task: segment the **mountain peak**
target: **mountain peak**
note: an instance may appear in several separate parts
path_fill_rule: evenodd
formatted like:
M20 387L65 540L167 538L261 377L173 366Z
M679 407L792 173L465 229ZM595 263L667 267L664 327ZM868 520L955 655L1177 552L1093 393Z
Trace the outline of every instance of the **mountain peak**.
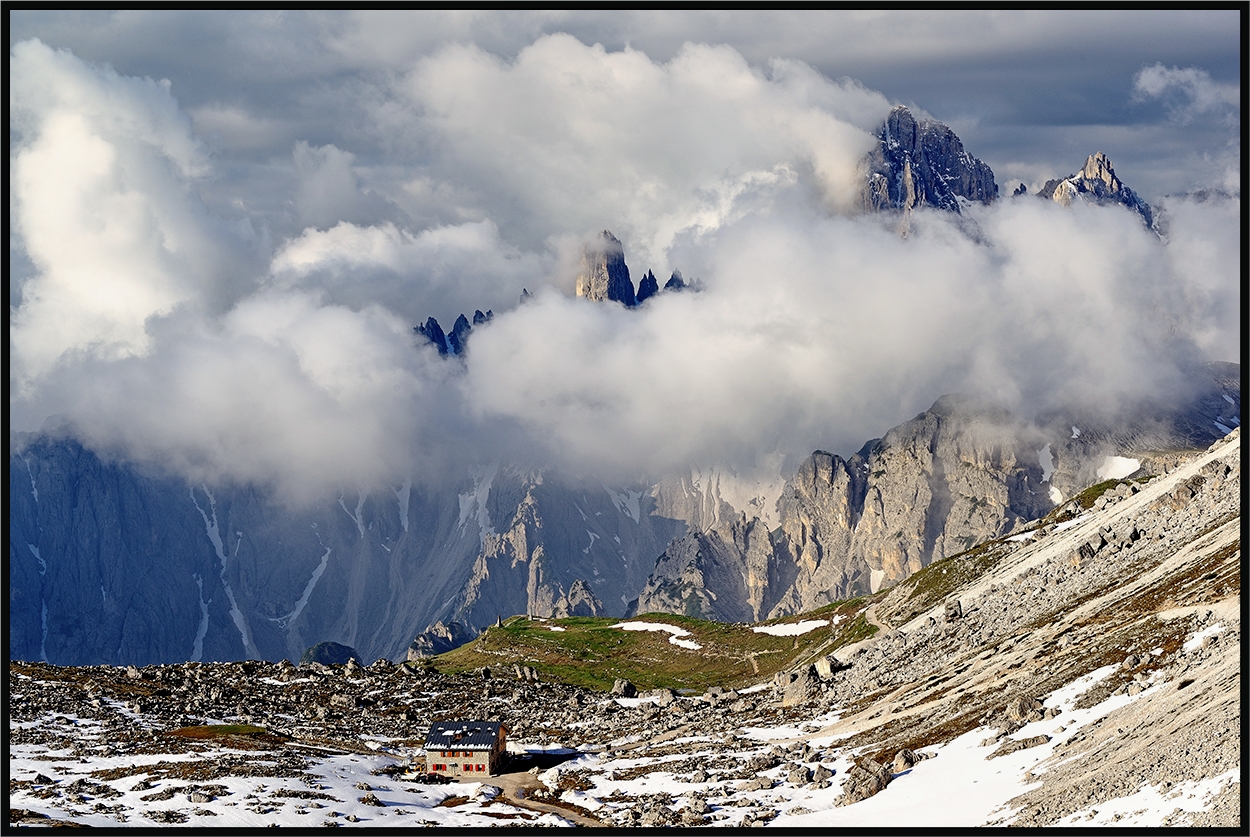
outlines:
M878 144L860 163L864 178L860 202L862 210L875 212L890 208L906 210L922 205L960 213L960 201L990 203L996 198L998 189L989 166L966 152L960 139L949 127L938 121L924 118L917 120L907 107L900 105L893 108L877 132Z
M623 244L606 228L591 242L585 246L576 283L576 295L593 301L612 300L631 307L637 304L635 292L623 254Z
M1153 213L1151 207L1119 179L1114 170L1111 161L1103 152L1098 151L1088 157L1081 171L1061 180L1049 180L1038 192L1039 196L1051 199L1066 206L1078 198L1099 204L1118 203L1136 211L1148 227L1153 227Z

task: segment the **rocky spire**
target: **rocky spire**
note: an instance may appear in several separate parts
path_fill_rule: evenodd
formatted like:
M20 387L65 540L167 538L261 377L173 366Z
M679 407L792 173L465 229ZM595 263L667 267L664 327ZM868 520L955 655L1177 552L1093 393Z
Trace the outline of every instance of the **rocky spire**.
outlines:
M651 270L649 270L640 280L637 292L637 303L640 304L648 298L658 293L659 289L658 281Z
M603 230L593 243L586 245L576 283L576 295L595 301L612 300L631 307L637 304L634 289L623 255L623 245L609 230Z
M464 350L468 335L471 330L470 322L464 314L460 314L453 326L452 330L447 336L448 349L455 354L461 354Z
M989 166L966 152L960 140L950 128L940 122L916 119L905 106L896 106L877 133L879 144L860 162L864 178L860 201L863 210L875 212L891 208L907 210L922 205L955 212L960 212L960 199L990 204L997 197L998 189Z
M1097 152L1089 156L1081 171L1061 180L1049 180L1038 192L1039 196L1051 199L1066 206L1078 197L1099 204L1117 203L1136 210L1148 227L1153 226L1153 213L1150 206L1116 176L1111 162L1103 152Z
M424 324L420 324L414 327L414 332L424 337L434 344L442 356L448 354L448 345L446 337L441 327L436 318L430 316Z

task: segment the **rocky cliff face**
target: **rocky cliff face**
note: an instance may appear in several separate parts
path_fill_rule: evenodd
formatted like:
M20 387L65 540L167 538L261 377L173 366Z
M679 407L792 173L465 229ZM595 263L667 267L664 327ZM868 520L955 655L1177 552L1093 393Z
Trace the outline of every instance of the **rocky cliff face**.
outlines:
M1084 200L1099 204L1121 204L1140 214L1147 227L1154 227L1154 214L1150 206L1116 176L1110 160L1101 151L1089 156L1081 171L1062 179L1050 180L1039 190L1038 195L1067 206L1075 200Z
M543 616L622 614L644 583L658 555L671 540L687 530L683 522L658 513L644 487L615 489L601 485L556 483L537 475L524 475L503 470L490 494L498 497L490 518L503 523L497 534L491 526L483 530L482 545L464 586L447 611L450 618L479 629L501 617L522 613Z
M864 211L876 212L888 209L910 210L918 206L927 206L959 213L961 200L990 203L997 197L998 189L989 166L966 152L960 140L948 126L932 120L917 120L906 107L898 106L893 109L877 133L879 143L860 164L864 182L859 203Z
M584 250L576 282L576 295L594 301L612 300L631 307L637 304L635 292L624 257L622 244L609 230L603 230L592 244L588 245Z
M291 511L257 489L193 485L102 460L69 439L14 438L10 458L10 655L16 659L46 660L60 664L142 664L191 660L295 659L313 643L330 640L353 646L366 658L401 658L412 639L440 619L470 637L502 615L624 614L667 542L685 531L685 523L656 515L646 486L614 489L600 485L569 488L501 468L483 467L440 492L409 484L331 497L307 509Z
M799 612L900 581L932 561L965 550L980 541L1007 533L1020 523L1042 515L1052 507L1037 455L1041 436L1004 410L966 397L945 396L920 415L869 444L849 461L820 450L810 456L787 483L776 505L781 524L770 532L757 519L736 521L686 536L667 549L638 601L637 611L688 612L700 598L699 586L715 593L713 612L743 612L757 619Z
M1240 424L1240 367L1212 363L1195 373L1193 392L1138 405L1129 419L1056 413L1029 424L991 405L950 396L846 458L817 450L787 479L750 479L721 468L693 468L650 485L604 486L488 464L437 490L411 484L340 493L299 511L286 508L256 488L195 485L102 459L71 440L15 435L9 441L9 650L12 658L70 664L141 664L190 660L294 659L317 641L351 645L366 659L402 657L413 638L441 620L452 639L471 637L501 616L620 615L657 610L739 621L793 613L892 584L936 559L1005 533L1101 478L1109 461L1160 474L1175 466L1179 450L1203 447Z

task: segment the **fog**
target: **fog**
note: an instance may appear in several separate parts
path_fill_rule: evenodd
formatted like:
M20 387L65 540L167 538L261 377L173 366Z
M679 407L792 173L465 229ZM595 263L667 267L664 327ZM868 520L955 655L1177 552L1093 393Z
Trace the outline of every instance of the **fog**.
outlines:
M471 463L498 460L615 480L653 478L694 462L748 470L822 448L846 454L953 390L981 394L1025 415L1067 404L1110 407L1181 384L1196 361L1237 359L1240 345L1240 196L1166 199L1164 239L1124 207L1062 206L1027 196L969 209L964 218L920 210L909 217L854 215L857 168L892 100L852 79L831 80L801 60L749 61L731 46L687 43L665 60L550 33L505 58L467 42L439 45L360 83L372 162L315 136L290 143L273 179L232 192L231 160L208 143L169 81L127 76L32 39L11 47L10 239L19 264L10 307L10 408L14 429L62 428L104 454L165 467L192 480L266 484L296 503L339 488L456 478ZM582 240L605 227L621 238L635 285L649 267L661 281L677 268L698 288L660 294L634 310L575 298L572 287ZM1159 66L1143 68L1128 96L1168 98L1167 120L1217 119L1240 131L1232 94L1200 72ZM494 319L474 329L464 356L441 357L412 327L435 315L445 328L478 308ZM1239 179L1239 155L1231 151L1199 186L1227 187ZM247 122L223 103L211 124Z

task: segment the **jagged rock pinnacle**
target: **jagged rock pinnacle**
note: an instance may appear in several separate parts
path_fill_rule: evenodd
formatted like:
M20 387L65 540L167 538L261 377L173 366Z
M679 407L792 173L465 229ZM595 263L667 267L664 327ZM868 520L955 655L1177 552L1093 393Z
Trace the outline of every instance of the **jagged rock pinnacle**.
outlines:
M596 239L585 247L576 284L576 295L595 301L612 300L631 307L637 304L634 288L624 259L622 243L609 231L604 229Z
M996 198L998 189L989 166L966 152L958 136L946 125L932 120L917 120L905 106L895 106L877 133L879 144L861 162L864 179L860 199L861 209L873 212L891 208L906 210L923 205L955 212L960 212L959 198L988 204Z
M1115 173L1111 162L1103 152L1097 152L1088 157L1081 171L1060 180L1050 180L1039 190L1038 195L1068 206L1078 197L1100 204L1117 203L1130 208L1139 213L1147 227L1153 227L1153 212L1150 206L1120 180Z

